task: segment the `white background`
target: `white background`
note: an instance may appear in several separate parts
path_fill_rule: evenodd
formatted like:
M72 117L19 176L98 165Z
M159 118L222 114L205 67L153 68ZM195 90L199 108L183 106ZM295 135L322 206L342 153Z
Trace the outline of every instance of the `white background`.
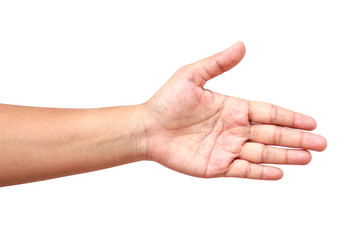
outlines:
M141 162L90 173L0 189L0 239L330 239L360 239L359 152L360 116L359 112L360 48L359 24L360 10L355 1L175 1L0 1L0 103L52 107L89 108L142 103L152 96L179 67L222 50L239 40L244 41L247 51L245 58L235 69L209 82L207 87L214 91L247 99L266 101L313 116L319 122L316 132L328 138L328 148L325 152L313 154L313 160L308 166L283 166L285 174L282 180L269 182L239 179L199 179L177 173L151 162Z

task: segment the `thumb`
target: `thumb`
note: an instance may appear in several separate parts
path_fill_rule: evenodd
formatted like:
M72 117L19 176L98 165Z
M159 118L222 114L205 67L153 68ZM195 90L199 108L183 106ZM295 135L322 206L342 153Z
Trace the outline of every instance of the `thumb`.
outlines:
M245 52L245 47L243 43L239 41L232 46L225 50L214 55L194 63L187 66L188 68L189 80L193 81L199 86L203 87L207 81L231 69L235 66L241 61L244 56Z

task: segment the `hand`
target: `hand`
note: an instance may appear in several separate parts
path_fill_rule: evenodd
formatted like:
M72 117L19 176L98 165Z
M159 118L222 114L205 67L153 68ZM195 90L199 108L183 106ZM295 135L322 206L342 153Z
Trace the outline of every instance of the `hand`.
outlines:
M152 98L145 104L146 114L145 123L148 138L148 158L179 172L198 177L236 177L256 179L276 180L281 178L283 174L281 169L263 164L308 164L312 158L309 150L323 151L326 147L326 141L324 137L294 129L313 130L317 126L314 118L267 103L250 101L218 94L204 88L205 82L229 70L239 63L245 54L245 48L242 42L238 42L228 49L198 62L180 68ZM277 148L271 145L276 145L290 148Z

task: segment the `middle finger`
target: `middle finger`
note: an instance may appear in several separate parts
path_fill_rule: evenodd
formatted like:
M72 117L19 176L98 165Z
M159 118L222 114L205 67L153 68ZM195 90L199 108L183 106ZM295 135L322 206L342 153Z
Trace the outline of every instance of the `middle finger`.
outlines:
M251 126L251 132L250 141L255 142L262 143L268 145L275 145L287 147L300 148L312 150L321 151L325 148L324 142L325 142L323 137L319 135L307 132L297 130L278 126L273 125L259 124L255 124Z

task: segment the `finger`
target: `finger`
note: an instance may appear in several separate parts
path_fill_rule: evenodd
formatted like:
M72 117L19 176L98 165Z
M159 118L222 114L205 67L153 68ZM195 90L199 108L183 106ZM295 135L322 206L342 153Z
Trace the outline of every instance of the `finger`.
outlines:
M245 160L242 160L238 159L233 162L231 166L225 175L227 177L249 178L250 179L272 180L277 180L282 178L283 174L282 170L278 168L270 166L266 166L249 162Z
M306 130L314 130L316 127L316 121L311 117L304 114L298 113L272 104L261 102L252 101L248 101L249 107L249 117L252 122L262 123L278 125Z
M256 124L251 126L250 142L254 142L261 143L268 145L275 145L287 147L300 148L311 150L322 151L326 148L327 143L325 138L319 135L311 133L283 127L272 125Z
M279 148L273 147L258 143L248 142L244 144L240 157L242 159L250 161L254 163L278 164L280 164L307 165L311 160L311 153L305 150L300 150Z
M218 53L214 55L194 63L185 67L187 68L190 80L194 81L199 86L203 87L207 81L229 70L235 66L240 62L243 57L245 53L245 47L242 42L238 42L232 46L224 51Z

